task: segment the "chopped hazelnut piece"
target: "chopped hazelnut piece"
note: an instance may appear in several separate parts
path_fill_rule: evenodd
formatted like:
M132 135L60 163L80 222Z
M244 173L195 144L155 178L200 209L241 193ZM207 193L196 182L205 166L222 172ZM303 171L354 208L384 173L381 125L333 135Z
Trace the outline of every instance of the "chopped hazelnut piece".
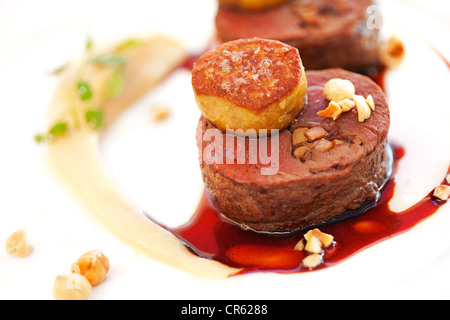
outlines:
M333 139L333 145L335 146L342 145L346 142L344 141L339 139L335 139L334 141Z
M167 106L154 106L150 109L153 120L157 121L161 121L167 118L169 115L170 114L169 109Z
M380 58L384 65L390 68L394 68L400 65L404 59L405 55L405 49L403 44L401 40L396 36L392 36L391 38L380 47Z
M305 239L301 239L296 245L294 248L294 251L303 251L305 247L304 240Z
M299 128L295 130L294 131L292 134L292 145L295 147L303 143L308 142L308 139L305 134L308 130L308 128Z
M435 189L433 195L436 198L442 201L447 201L450 196L450 186L441 185L436 188Z
M333 144L332 142L322 138L322 139L317 142L314 147L315 150L323 152L326 152L332 149L334 145Z
M305 134L309 141L312 142L322 138L328 134L328 133L325 129L320 126L315 127L311 128L305 133Z
M372 111L376 110L375 109L375 103L373 98L372 95L369 95L366 99L366 103L368 104Z
M339 106L340 106L343 112L347 112L351 110L351 109L355 107L355 101L354 103L353 99L348 99L348 98L339 102Z
M305 246L305 250L311 253L321 253L322 251L322 244L320 240L316 237L315 236L311 236L308 240L307 238L307 242Z
M333 101L332 100L327 108L327 109L319 111L317 114L320 116L322 116L328 118L332 118L333 120L337 120L342 113L343 111L341 107L337 102Z
M15 257L24 258L30 255L33 250L33 247L27 243L26 234L25 230L20 230L16 232L9 236L6 242L6 250L8 254Z
M324 95L328 101L341 101L345 99L352 99L355 94L356 90L354 85L351 81L342 79L331 79L325 84L324 89Z
M309 150L310 149L304 146L299 146L301 147L298 147L294 150L293 155L296 157L294 158L300 159L304 158L304 157Z
M305 258L304 258L302 262L305 267L310 268L314 268L322 264L323 263L322 256L319 254L315 253L310 255Z
M334 240L334 237L328 234L324 233L318 229L317 228L309 231L304 236L307 241L313 237L314 237L320 240L321 243L326 247L328 247L332 245Z
M53 293L55 300L88 300L92 289L91 285L88 280L84 277L78 274L69 274L65 275L61 275L56 278L53 289Z
M358 112L358 120L359 122L363 122L371 117L371 110L364 97L359 95L355 95L353 98Z
M72 264L71 268L71 272L82 275L90 282L92 286L96 286L103 282L109 270L110 266L109 261L100 250L93 250L84 254L80 257Z

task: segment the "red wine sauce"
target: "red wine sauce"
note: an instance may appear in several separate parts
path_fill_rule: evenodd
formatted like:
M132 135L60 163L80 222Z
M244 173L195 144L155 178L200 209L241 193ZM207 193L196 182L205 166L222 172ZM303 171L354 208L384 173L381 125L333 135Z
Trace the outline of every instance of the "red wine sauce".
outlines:
M312 271L301 264L306 255L305 251L295 251L294 248L308 230L304 230L286 235L269 235L244 230L224 218L215 209L209 199L206 191L198 208L192 219L185 225L169 230L185 243L190 250L199 256L218 261L229 266L243 269L237 274L242 274L259 271L264 272L292 273ZM432 192L415 205L405 211L397 213L390 210L389 203L393 196L395 187L395 173L382 189L381 195L374 206L363 213L354 215L344 220L320 226L320 230L333 236L335 241L334 245L324 251L323 262L316 270L332 266L347 259L360 251L384 240L409 230L422 221L434 214L443 203L433 198ZM403 148L393 145L395 167L405 152Z

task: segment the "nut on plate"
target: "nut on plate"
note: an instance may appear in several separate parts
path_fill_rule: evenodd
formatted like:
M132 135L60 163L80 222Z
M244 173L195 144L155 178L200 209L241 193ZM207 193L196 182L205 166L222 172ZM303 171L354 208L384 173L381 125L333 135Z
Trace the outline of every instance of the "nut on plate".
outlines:
M433 196L441 201L446 201L449 199L450 195L450 186L441 185L437 187L436 187L433 193Z
M19 230L9 236L6 242L6 249L7 253L13 256L21 258L24 258L30 255L33 250L33 247L27 243L26 232L23 230Z
M99 250L93 250L84 254L80 257L72 264L71 268L71 272L75 274L79 274L85 277L89 281L92 286L100 285L105 279L110 267L109 259Z
M380 50L380 59L383 64L389 68L393 68L397 67L401 64L405 57L405 49L402 41L398 37L394 35L391 38L381 45Z
M312 269L317 267L323 263L323 258L321 254L315 253L310 255L309 255L303 259L302 264L306 267Z
M53 288L53 294L55 300L88 300L90 296L92 287L88 280L84 277L78 274L71 274L61 275L56 277Z

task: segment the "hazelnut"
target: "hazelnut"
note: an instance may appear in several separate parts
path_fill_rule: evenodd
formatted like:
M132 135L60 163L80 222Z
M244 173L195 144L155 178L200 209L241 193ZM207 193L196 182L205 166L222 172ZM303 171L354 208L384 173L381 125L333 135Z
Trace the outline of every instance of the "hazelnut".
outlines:
M322 152L326 152L332 149L334 145L333 144L332 142L322 138L322 139L317 142L314 147L315 150Z
M400 65L404 59L405 55L405 49L403 44L401 40L396 36L392 36L389 40L384 43L380 48L380 59L384 65L390 68L394 68Z
M343 112L347 112L351 110L351 109L355 107L355 102L354 102L352 97L352 99L348 99L348 98L339 102L339 106L340 106Z
M328 134L328 133L325 129L320 126L316 126L318 127L314 127L307 130L305 134L309 141L312 142L322 138Z
M351 81L342 79L331 79L325 84L324 89L324 95L328 101L335 101L339 102L345 99L352 99L355 94L356 90L354 85Z
M294 157L298 159L303 159L309 150L309 148L304 146L300 146L295 149L293 153Z
M80 257L72 264L71 269L71 273L79 274L85 277L89 281L92 286L96 286L103 282L109 270L110 266L109 260L106 258L100 250L93 250L84 254Z
M337 102L333 101L332 100L327 108L327 109L319 111L317 114L320 116L322 116L328 118L332 118L333 120L337 120L342 113L343 111L341 107Z
M447 201L450 196L450 186L441 185L437 187L436 187L433 193L433 196L441 201Z
M295 147L303 143L308 142L308 139L305 134L308 130L308 128L299 128L295 130L294 130L292 134L292 145Z
M302 264L303 262L303 266L304 266L311 269L317 267L323 263L322 256L322 255L315 253L316 254L312 254L303 259Z
M375 109L375 103L373 98L370 94L366 99L366 103L368 104L372 111L376 110Z
M88 280L84 277L78 274L68 274L66 275L61 275L56 277L55 282L53 288L53 293L55 300L88 300L91 292L92 287Z
M355 103L358 114L358 120L359 122L363 122L371 117L371 109L363 96L358 95L354 95L353 99Z
M318 229L317 228L309 231L304 236L307 241L313 237L314 237L320 240L320 241L325 247L329 247L333 244L334 238L334 237L328 234L324 233Z
M33 250L33 247L27 243L26 234L27 233L23 230L19 230L9 236L6 242L6 249L7 253L13 256L21 258L24 258L30 255Z
M296 245L294 248L294 251L303 251L305 247L304 241L303 237Z
M305 250L311 253L322 253L322 244L320 240L316 237L315 236L311 236L308 240L307 238L307 242L305 246Z

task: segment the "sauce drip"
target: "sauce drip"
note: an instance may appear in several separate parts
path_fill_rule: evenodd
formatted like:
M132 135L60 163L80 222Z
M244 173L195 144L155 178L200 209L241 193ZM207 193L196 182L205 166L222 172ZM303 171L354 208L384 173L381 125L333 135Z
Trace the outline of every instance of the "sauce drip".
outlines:
M243 269L238 274L257 272L295 273L312 271L302 265L302 261L308 254L304 251L295 251L294 248L308 230L304 230L286 235L270 235L246 231L225 219L215 209L209 199L206 191L200 204L192 219L187 224L170 230L174 234L194 253L204 258L216 260L228 266ZM392 212L389 207L389 203L394 194L395 184L395 172L398 162L404 154L404 150L399 146L393 144L394 162L394 172L382 190L379 199L366 211L362 214L355 214L344 220L323 225L319 227L321 231L334 236L335 244L324 251L323 264L312 270L317 270L332 266L377 243L409 230L422 221L434 214L443 203L433 198L432 192L415 205L403 212ZM445 180L441 183L446 184Z

